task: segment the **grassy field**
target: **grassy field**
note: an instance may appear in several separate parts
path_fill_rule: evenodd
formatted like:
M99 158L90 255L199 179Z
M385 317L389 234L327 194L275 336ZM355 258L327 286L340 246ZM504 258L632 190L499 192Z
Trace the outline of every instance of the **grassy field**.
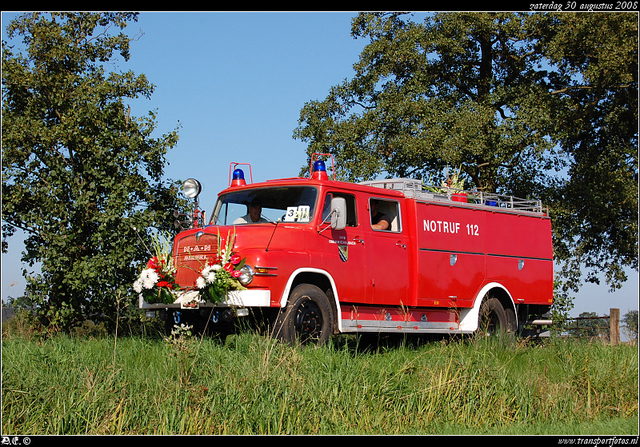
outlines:
M556 339L537 344L500 340L460 341L435 341L417 346L404 344L388 347L362 348L355 337L338 337L326 348L294 348L277 343L267 337L249 333L229 337L225 344L206 338L161 339L148 337L100 338L57 336L42 341L23 337L2 337L2 434L360 434L463 434L638 435L638 347Z

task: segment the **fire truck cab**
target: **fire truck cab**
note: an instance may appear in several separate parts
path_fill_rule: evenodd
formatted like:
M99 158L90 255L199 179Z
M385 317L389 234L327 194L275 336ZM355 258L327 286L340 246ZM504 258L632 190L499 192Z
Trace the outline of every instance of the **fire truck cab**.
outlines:
M468 334L501 330L529 336L543 333L541 328L552 323L547 316L553 301L553 265L550 218L539 201L484 193L443 189L437 192L425 190L420 180L399 178L371 181L356 184L329 179L324 161L312 159L310 176L248 183L237 163L231 165L229 187L220 193L209 222L180 232L174 239L173 258L177 270L176 281L184 290L194 289L199 265L216 254L218 234L236 231L234 250L246 259L245 290L230 291L222 304L201 303L197 309L184 309L179 298L174 304L148 304L140 297L140 308L162 312L171 324L186 321L214 326L257 311L271 315L273 335L289 343L326 342L334 333Z

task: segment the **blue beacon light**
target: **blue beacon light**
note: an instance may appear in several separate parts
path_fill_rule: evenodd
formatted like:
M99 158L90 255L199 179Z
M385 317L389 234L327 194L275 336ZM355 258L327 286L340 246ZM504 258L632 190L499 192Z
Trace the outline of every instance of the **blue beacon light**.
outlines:
M314 161L312 178L318 180L326 180L328 179L328 175L326 171L326 167L324 161L320 160Z
M231 186L239 186L246 185L246 182L244 178L244 172L240 169L235 169L233 172L232 183L231 181Z

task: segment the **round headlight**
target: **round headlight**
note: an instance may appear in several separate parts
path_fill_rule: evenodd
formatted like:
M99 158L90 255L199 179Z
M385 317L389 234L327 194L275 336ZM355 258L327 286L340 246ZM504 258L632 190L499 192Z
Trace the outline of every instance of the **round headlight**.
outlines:
M253 278L254 273L252 268L248 265L245 264L240 270L241 274L238 278L241 284L245 286L251 283Z
M202 189L200 182L192 178L188 178L183 184L183 192L186 196L190 198L194 198L198 196Z

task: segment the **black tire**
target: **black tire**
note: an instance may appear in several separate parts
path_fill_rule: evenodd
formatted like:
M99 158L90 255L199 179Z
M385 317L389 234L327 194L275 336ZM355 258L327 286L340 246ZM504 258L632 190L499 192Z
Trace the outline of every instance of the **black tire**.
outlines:
M294 289L285 308L280 311L274 325L274 336L278 339L291 345L299 344L304 345L312 344L319 345L325 344L332 335L333 321L333 314L331 305L325 293L316 286L308 284L301 284Z
M500 301L496 298L490 297L486 297L481 304L478 319L478 327L477 334L481 336L493 336L502 333L506 333L510 332L510 326L508 317Z

